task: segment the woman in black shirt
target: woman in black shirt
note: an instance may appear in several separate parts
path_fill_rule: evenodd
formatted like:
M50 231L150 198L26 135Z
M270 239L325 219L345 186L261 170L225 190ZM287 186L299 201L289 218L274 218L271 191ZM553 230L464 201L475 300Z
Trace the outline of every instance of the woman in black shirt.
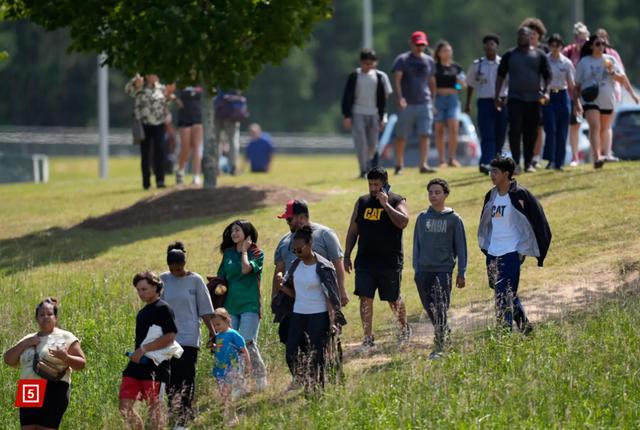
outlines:
M453 51L451 45L445 41L440 41L436 47L434 55L436 66L435 128L436 146L438 151L440 167L445 169L447 166L460 167L460 163L456 159L460 110L460 102L458 96L458 91L466 86L463 69L458 64L453 62ZM448 137L448 165L446 159L444 137L446 128Z

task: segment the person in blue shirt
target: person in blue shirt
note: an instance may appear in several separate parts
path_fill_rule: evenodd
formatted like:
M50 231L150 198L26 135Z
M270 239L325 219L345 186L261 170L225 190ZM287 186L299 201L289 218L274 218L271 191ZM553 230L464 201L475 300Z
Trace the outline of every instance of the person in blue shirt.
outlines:
M214 310L213 324L216 331L215 342L212 346L212 352L214 356L214 365L212 373L216 380L223 403L223 413L228 425L233 425L238 420L234 410L232 408L232 399L231 392L234 385L241 381L240 373L242 366L248 375L251 370L251 366L250 357L243 337L235 330L231 328L231 315L223 308L218 308ZM240 355L242 355L243 367L241 364Z
M246 157L250 164L252 172L268 172L270 167L272 156L274 151L274 147L269 134L263 132L259 124L254 123L249 126L249 131L251 139L246 149Z

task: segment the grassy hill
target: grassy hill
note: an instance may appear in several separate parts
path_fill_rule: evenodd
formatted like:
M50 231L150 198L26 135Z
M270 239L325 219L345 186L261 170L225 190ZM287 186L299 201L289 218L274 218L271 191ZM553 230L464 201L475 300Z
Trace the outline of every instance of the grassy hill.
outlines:
M86 371L74 375L71 405L63 422L63 428L123 428L117 409L117 396L121 372L127 362L123 352L132 348L135 314L141 305L130 282L134 272L146 269L164 271L166 244L180 238L188 248L188 268L204 275L214 273L221 258L216 250L224 227L235 218L249 218L256 226L269 264L278 239L288 230L284 222L275 218L290 195L310 198L311 219L334 228L343 242L355 198L367 192L365 181L355 179L355 160L350 157L279 157L271 174L222 178L217 193L198 193L192 190L155 194L141 191L137 160L112 159L110 180L96 180L97 161L82 159L52 159L52 181L48 184L9 185L0 187L0 296L0 313L5 317L0 329L0 349L4 350L36 327L32 308L46 295L61 297L61 326L77 334L89 359ZM275 326L264 317L259 342L270 372L271 387L266 393L244 399L239 406L246 427L283 428L471 428L500 428L521 419L523 428L633 428L640 424L638 378L637 300L631 295L602 304L581 303L585 312L576 317L555 319L537 329L534 337L499 336L489 329L469 333L457 328L454 353L439 363L426 362L427 338L419 336L407 351L396 351L393 340L396 330L387 306L376 301L374 320L375 335L386 345L379 355L365 359L349 354L346 386L329 387L320 400L281 395L289 380ZM521 285L522 294L552 295L570 285L575 289L608 283L621 284L620 272L637 270L640 226L640 163L609 164L599 173L586 165L563 173L544 171L518 178L541 199L555 235L543 270L528 259L524 267ZM467 288L454 291L452 307L456 311L490 302L493 294L487 286L483 256L477 248L476 232L483 196L491 186L489 179L471 168L440 171L453 188L448 202L465 220L470 253ZM425 185L430 177L409 170L404 176L390 178L393 191L406 196L412 219L404 239L405 265L403 291L411 321L420 322L421 310L410 267L412 230L416 214L427 206ZM210 428L219 422L209 356L204 350L199 361L198 394L200 414L195 428ZM0 365L0 428L17 428L17 411L12 407L18 371ZM356 301L346 307L345 343L354 345L362 338ZM269 287L274 265L266 264L262 282ZM219 213L232 200L242 211ZM353 276L349 276L347 290L353 292Z

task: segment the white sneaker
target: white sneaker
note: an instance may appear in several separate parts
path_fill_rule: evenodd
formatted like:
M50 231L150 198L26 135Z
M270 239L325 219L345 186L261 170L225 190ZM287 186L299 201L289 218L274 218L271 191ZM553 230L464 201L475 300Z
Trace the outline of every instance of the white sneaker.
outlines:
M255 380L255 389L257 392L261 392L265 391L268 385L267 379L266 376L262 376L264 377L260 377Z
M576 160L574 160L570 162L569 166L572 167L577 167L579 164L580 163Z
M188 430L188 428L183 426L175 426L174 425L173 430Z
M194 175L193 177L192 184L197 185L201 185L201 179L200 175Z

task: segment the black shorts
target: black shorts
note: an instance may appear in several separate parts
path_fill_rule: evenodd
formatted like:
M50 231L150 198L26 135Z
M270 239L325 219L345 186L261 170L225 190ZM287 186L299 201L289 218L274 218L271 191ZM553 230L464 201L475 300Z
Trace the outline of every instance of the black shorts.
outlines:
M589 110L598 110L601 114L605 115L609 115L613 113L613 109L600 109L597 105L593 104L587 104L583 105L583 111L585 112Z
M194 125L198 125L203 123L202 122L201 120L194 121L192 120L179 120L178 122L178 126L179 128L190 127Z
M579 124L576 113L575 112L575 108L572 107L571 113L570 116L570 125L572 125Z
M57 429L60 425L63 416L69 404L69 384L62 381L48 381L46 388L43 405L41 408L20 408L20 426L37 425L44 427Z
M355 289L354 294L361 297L374 298L376 289L377 289L380 300L391 302L395 302L400 298L401 275L402 272L397 270L383 271L356 270L355 279Z

